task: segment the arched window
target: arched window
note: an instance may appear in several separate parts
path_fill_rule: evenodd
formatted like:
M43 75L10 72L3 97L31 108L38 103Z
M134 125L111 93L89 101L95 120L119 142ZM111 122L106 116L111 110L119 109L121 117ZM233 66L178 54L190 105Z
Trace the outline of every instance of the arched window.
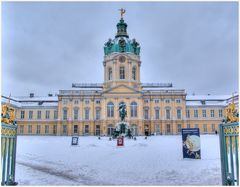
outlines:
M125 68L124 67L120 67L120 72L119 73L120 75L120 79L125 79Z
M89 108L85 108L85 120L89 120L90 116L90 109Z
M144 119L149 119L149 108L148 107L144 107Z
M136 80L136 67L133 67L132 70L132 79L135 80Z
M112 80L112 68L109 68L108 71L108 80Z
M107 117L114 117L114 104L111 102L110 101L107 105Z
M170 119L171 117L171 108L170 107L166 107L165 110L165 117L166 119Z
M182 117L182 112L181 108L177 108L177 112L176 110L177 114L177 119L181 119Z
M63 108L63 120L67 120L68 115L68 111L67 108Z
M78 120L79 109L78 108L74 108L73 113L73 118L74 120Z
M137 117L137 103L136 102L132 102L131 105L131 117Z
M155 109L155 119L160 119L160 109L161 108L157 107Z

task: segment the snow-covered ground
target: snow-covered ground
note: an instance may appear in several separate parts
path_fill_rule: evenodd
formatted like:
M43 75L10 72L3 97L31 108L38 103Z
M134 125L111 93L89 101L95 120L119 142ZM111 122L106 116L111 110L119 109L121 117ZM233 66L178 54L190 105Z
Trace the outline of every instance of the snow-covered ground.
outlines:
M79 137L79 146L71 146L71 137L27 136L18 136L17 152L16 181L21 185L221 185L221 172L219 148L219 137L215 135L201 135L201 152L202 160L182 159L182 153L181 136L152 136L145 140L144 137L137 137L137 141L125 139L125 147L116 147L116 140L110 142L106 136L99 140L95 137Z

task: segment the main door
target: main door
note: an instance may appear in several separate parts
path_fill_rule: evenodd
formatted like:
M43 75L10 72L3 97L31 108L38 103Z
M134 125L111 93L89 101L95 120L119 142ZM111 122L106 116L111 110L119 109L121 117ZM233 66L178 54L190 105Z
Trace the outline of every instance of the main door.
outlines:
M107 134L108 136L112 136L113 135L114 129L113 125L108 125L108 129Z
M96 125L96 129L95 134L96 136L100 136L100 125Z

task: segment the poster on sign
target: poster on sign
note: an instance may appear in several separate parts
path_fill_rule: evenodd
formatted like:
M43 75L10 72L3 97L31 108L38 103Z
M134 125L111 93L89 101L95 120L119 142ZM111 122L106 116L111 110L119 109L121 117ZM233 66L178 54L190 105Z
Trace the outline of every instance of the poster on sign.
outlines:
M117 146L124 146L124 138L125 137L121 136L117 138Z
M78 137L74 136L76 137L72 137L72 144L70 145L78 145Z
M183 154L183 158L200 159L201 159L201 155L200 148L201 148L200 143L200 137L199 128L183 128L182 131L182 140Z

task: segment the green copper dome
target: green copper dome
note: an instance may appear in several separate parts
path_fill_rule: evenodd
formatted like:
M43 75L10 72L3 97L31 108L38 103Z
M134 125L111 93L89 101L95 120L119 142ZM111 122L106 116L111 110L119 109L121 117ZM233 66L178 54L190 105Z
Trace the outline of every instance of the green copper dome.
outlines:
M114 39L109 39L104 45L104 54L107 55L108 55L115 52L120 53L129 52L138 55L140 54L140 47L138 41L137 43L135 39L130 40L128 35L127 32L127 25L121 17L121 19L120 21L117 25L117 33Z

